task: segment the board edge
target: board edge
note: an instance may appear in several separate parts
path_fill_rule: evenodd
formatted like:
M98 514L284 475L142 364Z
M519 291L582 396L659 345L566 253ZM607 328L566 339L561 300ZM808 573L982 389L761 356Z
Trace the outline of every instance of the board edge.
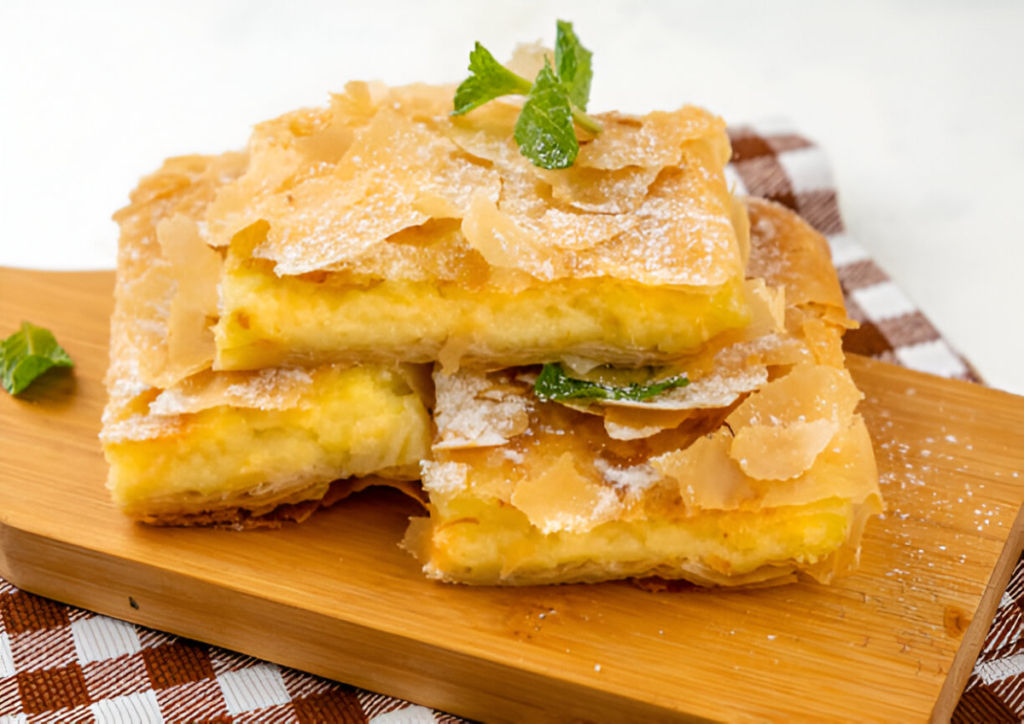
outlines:
M163 631L336 681L482 722L570 722L574 723L655 721L688 724L714 724L714 720L606 690L480 658L404 636L303 609L242 591L227 591L197 577L103 554L19 529L0 518L0 576L20 590L131 623ZM315 635L317 655L311 656L295 643L303 630ZM260 635L271 630L240 623L255 612L258 619L276 626L277 636ZM251 607L249 616L239 616L236 610L217 600L221 597L236 599ZM395 654L395 666L383 666L367 652L384 650ZM195 611L197 601L206 604L203 616ZM69 587L69 570L77 583Z
M935 705L930 721L934 724L949 722L959 702L984 643L1012 574L1024 549L1024 504L1022 504L988 582L979 604L958 648Z

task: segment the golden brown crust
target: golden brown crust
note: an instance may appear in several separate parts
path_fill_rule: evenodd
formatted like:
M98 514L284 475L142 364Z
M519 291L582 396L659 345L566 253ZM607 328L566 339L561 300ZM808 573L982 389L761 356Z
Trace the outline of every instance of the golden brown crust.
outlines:
M149 511L131 515L137 521L160 527L214 527L241 531L265 528L277 528L287 522L303 522L318 509L329 507L369 487L391 487L424 506L427 502L419 481L394 479L376 476L335 481L326 486L320 485L279 496L240 494L218 506L209 502L189 505L179 504L176 508L157 513ZM237 498L244 496L249 498L244 505L238 505Z
M745 198L750 221L752 251L747 269L747 278L761 277L771 286L785 286L788 305L795 306L818 304L845 310L844 299L827 241L796 213L777 203L759 198Z
M579 154L571 168L539 169L520 153L513 132L521 106L499 99L462 116L452 116L453 87L418 85L394 88L351 82L327 107L294 112L257 126L250 140L248 166L241 176L219 190L205 217L212 245L227 250L215 368L244 370L277 365L398 361L496 368L585 356L624 366L671 362L695 350L717 332L742 326L746 318L741 288L747 243L741 216L723 173L730 150L723 120L695 106L637 116L601 113L602 133L581 136ZM385 332L374 323L381 313L395 319Z
M181 232L200 234L198 223L219 187L242 172L246 162L245 154L229 153L219 156L187 156L168 159L159 170L145 177L131 195L131 203L113 215L120 227L116 303L111 326L111 364L107 380L111 397L108 414L116 414L116 407L130 402L118 391L145 386L166 387L212 363L214 351L212 334L204 337L206 323L201 316L183 320L176 313L181 297L179 286L188 287L191 281L198 283L194 267L168 258L164 248L167 235L180 238ZM176 337L187 337L188 353L184 357L171 341ZM180 221L187 229L161 227L162 223L171 224L172 220ZM215 313L216 296L207 294L212 300L211 313Z
M747 299L761 304L749 329L726 333L713 350L712 373L767 370L767 379L728 397L724 407L696 405L684 415L669 416L646 430L642 405L610 427L607 407L603 429L574 405L571 410L535 399L532 370L435 375L439 413L435 462L424 466L424 485L432 497L431 518L413 520L403 545L423 562L425 575L441 581L491 585L540 585L654 576L703 586L760 587L810 579L825 583L856 566L864 522L883 510L870 438L855 408L860 396L844 367L839 339L848 322L827 242L793 212L769 201L748 199L752 232ZM601 536L610 529L622 540L647 540L645 531L705 521L713 527L731 519L753 538L760 535L756 520L765 518L765 555L752 570L750 560L723 544L721 556L697 544L692 550L645 547L644 553L619 560ZM782 514L799 526L803 514L845 519L844 530L811 555L806 544L780 549L770 537ZM472 525L451 526L443 511L473 509L479 527L515 525L517 543L474 547ZM523 514L517 523L490 513L491 506ZM520 410L530 425L512 425L508 410ZM620 425L637 433L621 436ZM758 516L740 523L733 516ZM688 388L671 392L685 397Z
M221 262L220 254L204 244L202 220L218 189L245 170L247 156L230 152L221 156L191 156L168 159L158 171L144 178L131 196L131 204L114 215L121 228L116 295L111 334L111 362L106 379L109 396L101 436L111 465L110 486L118 498L135 477L121 455L123 450L148 441L165 440L173 447L175 439L211 434L202 430L199 413L219 408L260 412L290 410L306 404L342 370L327 365L310 370L273 368L249 372L215 372L208 369L214 357L213 337L208 328L216 313L216 291ZM278 472L274 478L230 492L202 495L195 491L132 500L123 511L131 518L156 525L209 525L241 529L279 525L282 520L303 520L329 496L332 477L369 472L402 479L416 479L419 461L410 461L403 467L385 470L337 468ZM417 390L423 389L422 371L401 367L394 372Z
M451 116L453 87L418 85L397 87L350 82L328 107L295 112L257 126L249 143L250 162L245 174L221 190L207 217L214 245L229 246L237 233L260 222L267 233L245 255L270 261L279 277L326 271L357 273L378 279L409 280L432 268L482 266L484 273L524 275L542 280L606 276L648 284L714 289L740 276L743 262L731 219L731 201L722 171L729 152L723 120L693 106L639 116L610 113L599 116L605 127L600 136L584 138L574 166L554 171L534 167L519 151L512 134L520 107L499 100L459 117ZM436 233L420 234L417 248L406 244L409 233L444 220L461 220L461 229L435 224Z

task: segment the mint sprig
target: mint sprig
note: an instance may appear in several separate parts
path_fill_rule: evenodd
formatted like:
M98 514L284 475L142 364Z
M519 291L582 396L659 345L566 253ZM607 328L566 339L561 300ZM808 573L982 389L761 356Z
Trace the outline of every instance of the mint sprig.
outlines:
M528 158L537 166L547 169L562 169L572 165L579 151L579 145L575 133L568 94L545 57L545 66L538 74L515 125L514 138L522 154Z
M43 374L54 367L73 367L74 364L67 352L59 345L51 331L22 321L21 329L0 343L0 383L6 391L14 395L19 394Z
M559 78L565 87L570 101L582 111L586 111L588 102L592 77L591 52L582 46L575 34L571 23L560 20L557 23L557 31L555 51L555 66Z
M592 79L591 52L584 48L575 34L571 23L558 20L554 69L547 60L532 83L498 63L490 52L478 42L470 55L470 76L456 90L452 115L462 115L494 99L509 95L525 95L527 99L515 127L514 136L522 154L536 166L547 169L561 169L571 166L580 150L574 123L595 135L603 130L601 123L585 113Z
M614 387L569 377L559 364L545 364L534 385L535 394L542 401L554 401L588 399L605 399L644 402L668 390L686 386L690 383L686 375L680 375L647 385L632 383L626 387Z
M501 96L514 94L525 95L531 91L531 83L499 63L487 49L477 42L474 49L470 54L469 70L473 74L459 86L455 93L453 115L461 115Z

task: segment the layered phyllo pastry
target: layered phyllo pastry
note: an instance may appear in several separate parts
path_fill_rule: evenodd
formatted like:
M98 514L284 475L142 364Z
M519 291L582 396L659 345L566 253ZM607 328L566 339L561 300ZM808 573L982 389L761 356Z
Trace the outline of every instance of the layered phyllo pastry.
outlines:
M404 545L419 558L428 577L471 584L529 585L657 576L708 585L747 585L786 582L802 574L824 582L855 564L865 520L882 510L871 440L855 408L862 397L844 367L839 339L848 322L825 240L791 212L769 202L749 201L752 247L745 283L753 322L707 343L703 349L669 366L630 369L562 364L483 371L434 372L437 400L433 460L423 464L423 486L429 494L429 516L412 520Z
M368 484L393 484L425 503L427 515L413 519L403 543L433 579L470 584L521 585L658 577L709 585L769 585L807 576L825 583L856 564L864 522L882 510L871 440L856 407L862 397L846 369L840 341L850 322L825 240L790 211L769 202L734 198L724 176L731 149L721 119L694 106L639 115L588 112L590 54L561 21L555 51L523 46L505 68L478 44L470 57L470 78L457 87L351 82L324 107L297 111L256 126L245 153L172 159L141 183L117 218L121 235L103 440L114 500L131 517L154 524L213 524L242 528L298 519Z
M241 173L219 190L205 217L209 243L226 253L214 369L251 370L270 366L360 361L425 363L440 360L447 367L492 368L583 359L628 366L663 364L694 353L720 333L745 326L751 318L744 287L745 219L732 198L723 173L730 151L722 119L694 107L645 115L598 114L604 130L597 136L581 132L579 155L569 169L538 168L520 154L513 136L520 105L499 99L458 118L451 115L454 88L351 83L324 108L294 112L255 127Z
M325 499L332 482L354 478L377 481L417 479L420 461L429 454L430 418L422 398L430 373L410 366L327 364L305 368L280 366L251 371L213 372L215 351L213 328L218 318L218 292L225 253L206 244L205 214L218 189L245 173L249 160L241 153L217 157L193 156L168 160L160 171L143 179L129 206L116 214L121 230L111 344L111 364L106 381L109 393L101 438L110 469L108 485L118 506L132 518L156 524L214 524L243 527L271 524L283 518L304 518Z

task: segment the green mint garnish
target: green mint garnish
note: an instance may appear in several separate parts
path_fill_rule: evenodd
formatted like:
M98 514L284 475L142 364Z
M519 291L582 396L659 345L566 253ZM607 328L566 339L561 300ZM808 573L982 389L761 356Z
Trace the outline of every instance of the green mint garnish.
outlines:
M555 51L555 65L558 76L567 91L570 101L582 111L586 111L592 77L591 59L592 53L581 45L578 38L575 34L571 23L559 20L557 24L557 33Z
M461 115L499 97L506 95L525 95L530 92L531 83L517 74L509 70L499 63L487 49L477 42L474 49L470 54L469 70L473 74L459 86L455 94L453 115Z
M528 158L536 166L547 169L562 169L572 165L579 151L579 145L575 133L568 94L545 58L545 67L539 72L515 125L514 137L522 155Z
M40 376L53 367L72 367L74 363L50 331L23 321L20 330L0 343L0 383L6 391L14 395L19 394Z
M592 79L591 52L583 47L569 22L558 20L554 69L547 60L533 83L504 67L478 41L470 55L470 76L457 88L452 115L462 115L494 99L508 95L523 95L528 98L515 126L514 136L522 154L535 165L547 169L561 169L571 166L579 152L579 143L575 131L574 122L591 133L600 133L603 128L600 122L585 113Z
M535 383L534 392L541 401L555 401L585 399L605 399L644 402L668 390L686 386L690 382L685 375L680 375L647 385L632 383L625 387L613 387L569 377L561 366L556 364L545 364Z

